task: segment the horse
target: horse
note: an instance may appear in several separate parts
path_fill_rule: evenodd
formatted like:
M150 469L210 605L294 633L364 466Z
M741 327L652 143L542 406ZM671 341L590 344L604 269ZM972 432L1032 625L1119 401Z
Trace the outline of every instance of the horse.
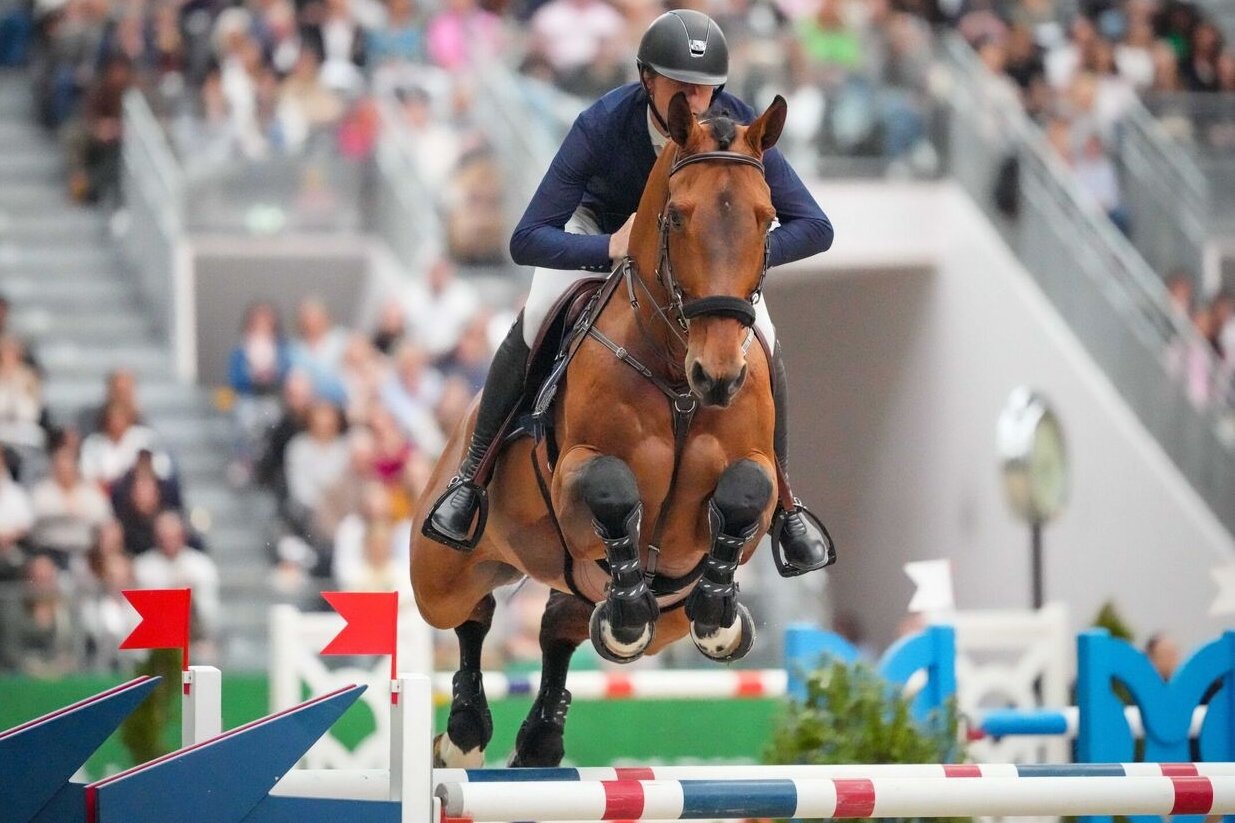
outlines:
M548 448L527 438L509 441L493 469L485 533L470 552L449 547L413 531L411 575L415 599L428 624L456 632L460 653L447 729L434 740L435 763L455 767L481 766L493 726L481 680L480 655L495 610L494 589L530 576L551 588L540 629L542 677L537 697L518 734L510 766L555 766L564 757L563 734L570 696L564 685L572 653L586 639L608 660L627 663L690 634L702 654L717 661L734 661L748 652L756 635L750 613L737 599L734 571L750 558L773 516L777 478L770 358L762 345L752 345L754 312L767 268L768 237L775 214L760 158L777 143L788 107L780 96L748 127L722 115L696 119L681 93L668 106L670 142L656 161L639 203L625 258L587 334L576 345L551 412L558 459L550 470ZM475 403L442 454L415 516L422 523L434 498L447 487L474 425Z

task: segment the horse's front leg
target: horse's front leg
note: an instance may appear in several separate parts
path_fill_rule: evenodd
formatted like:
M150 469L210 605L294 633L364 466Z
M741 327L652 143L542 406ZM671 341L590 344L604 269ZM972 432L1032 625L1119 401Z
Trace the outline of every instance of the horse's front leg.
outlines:
M764 515L771 501L773 486L767 471L753 460L743 459L732 464L722 473L708 506L711 545L702 576L685 603L686 616L690 621L690 634L697 648L708 657L721 662L737 660L746 655L753 645L755 634L754 623L748 609L737 601L737 586L734 578L744 547L760 534Z
M495 607L495 598L489 593L478 603L469 619L455 629L460 649L460 664L452 683L452 700L446 731L435 738L433 749L435 766L477 768L484 765L484 751L493 735L493 724L483 685L481 658L483 643L491 625Z
M564 726L571 699L566 683L570 660L576 648L587 638L590 607L585 600L555 590L551 592L542 618L539 637L542 654L542 674L538 694L517 735L511 766L556 767L564 756Z
M610 579L606 599L595 607L590 620L590 637L599 654L610 661L621 663L631 662L642 655L652 640L659 611L655 598L645 582L641 565L639 540L642 506L635 477L629 466L620 459L584 450L570 452L569 458L575 465L568 467L563 460L563 474L569 478L569 488L563 489L565 500L581 502L591 518L591 526L601 540L610 569Z

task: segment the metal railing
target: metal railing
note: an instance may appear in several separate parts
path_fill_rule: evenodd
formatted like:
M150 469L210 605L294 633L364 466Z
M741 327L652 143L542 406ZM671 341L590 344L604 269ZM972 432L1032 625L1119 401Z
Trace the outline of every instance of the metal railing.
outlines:
M1128 110L1122 123L1118 148L1126 206L1129 211L1132 241L1149 264L1164 275L1179 267L1194 273L1202 271L1203 251L1211 230L1212 219L1210 185L1195 160L1178 146L1161 124L1141 103L1137 102Z
M1103 213L1097 203L1083 194L1011 94L983 68L970 48L960 38L947 38L940 49L950 76L948 98L951 126L948 149L952 173L990 217L1051 302L1132 409L1229 530L1235 531L1235 449L1226 433L1232 411L1223 394L1204 406L1190 401L1177 364L1185 359L1200 372L1206 385L1216 391L1228 378L1197 331L1171 308L1163 282ZM1013 216L999 212L992 195L999 170L1014 162L1019 192Z
M408 271L422 271L433 255L440 254L444 229L435 194L426 184L418 171L412 148L412 136L403 124L396 104L390 100L381 100L379 104L381 130L376 149L377 172L374 229Z
M126 94L123 105L125 138L123 142L121 184L130 219L124 245L125 253L139 273L144 296L153 310L160 329L171 341L177 332L172 273L175 269L179 243L184 233L184 177L162 129L141 92L131 90Z
M1206 194L1205 206L1210 225L1229 229L1235 225L1235 94L1170 92L1152 92L1145 95L1144 100L1149 116L1158 123L1159 132L1168 142L1171 167L1180 173L1191 189L1200 181L1201 190Z

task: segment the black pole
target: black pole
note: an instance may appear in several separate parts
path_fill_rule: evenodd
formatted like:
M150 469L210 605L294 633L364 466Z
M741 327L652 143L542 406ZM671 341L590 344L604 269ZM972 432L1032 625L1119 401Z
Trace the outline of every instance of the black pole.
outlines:
M1032 596L1033 606L1035 610L1041 609L1044 600L1043 583L1043 559L1042 530L1043 524L1036 520L1031 523L1032 586Z

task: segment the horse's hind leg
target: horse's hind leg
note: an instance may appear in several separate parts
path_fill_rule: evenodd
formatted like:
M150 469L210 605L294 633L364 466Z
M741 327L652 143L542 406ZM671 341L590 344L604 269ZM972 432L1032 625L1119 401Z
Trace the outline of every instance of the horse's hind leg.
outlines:
M590 633L593 644L602 657L620 663L633 661L642 655L652 639L659 610L654 596L646 584L641 567L639 537L642 508L635 476L627 464L615 456L594 457L583 469L578 482L582 498L592 515L594 528L604 544L606 557L610 567L611 583L606 600L595 607L590 620Z
M481 653L485 637L490 629L495 607L495 599L490 593L479 602L468 619L455 629L460 651L460 663L452 684L452 701L446 732L437 736L434 742L434 761L437 766L477 768L483 765L485 749L491 739L493 730L492 719L483 686L481 666Z
M510 762L510 766L558 766L564 754L563 736L564 726L571 699L570 693L565 687L570 660L575 650L588 637L588 623L590 608L586 602L572 595L554 591L550 595L541 623L540 642L542 653L542 677L537 697L517 736L515 752Z
M757 536L762 523L762 516L771 500L772 484L766 472L753 460L745 459L732 464L722 473L709 504L708 511L712 545L705 562L703 575L685 603L692 641L707 657L724 662L740 659L750 650L754 641L754 624L748 610L737 601L734 577L744 546Z

